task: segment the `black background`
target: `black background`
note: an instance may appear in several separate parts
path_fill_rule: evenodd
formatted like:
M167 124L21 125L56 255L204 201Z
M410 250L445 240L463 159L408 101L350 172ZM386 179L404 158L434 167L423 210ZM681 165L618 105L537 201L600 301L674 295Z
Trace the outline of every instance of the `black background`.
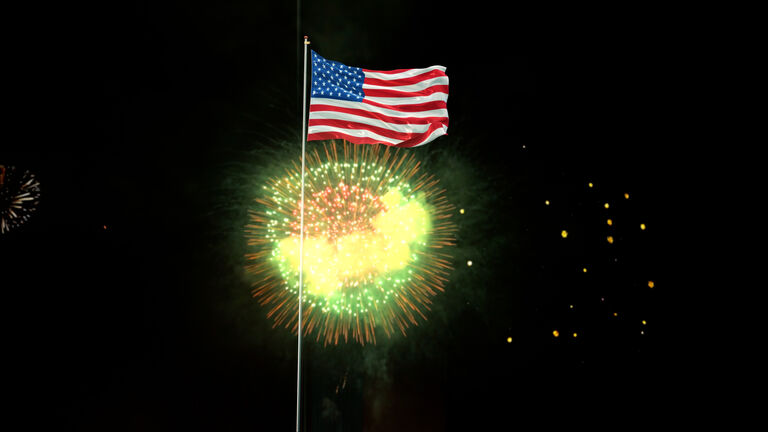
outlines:
M376 70L444 64L451 81L449 141L483 174L497 185L498 198L486 209L502 243L516 235L506 226L525 227L525 237L515 243L521 270L509 277L505 255L496 255L483 308L462 311L454 335L429 348L445 359L437 364L403 359L390 350L383 418L372 414L376 379L361 377L359 388L338 401L345 423L327 423L313 395L343 373L321 363L309 367L306 421L311 430L478 430L482 425L501 424L507 430L534 419L538 424L582 420L594 425L650 423L674 412L684 385L671 349L676 345L669 297L618 295L623 315L653 319L656 329L643 340L630 324L611 324L597 303L576 320L594 339L553 343L551 331L566 320L560 306L600 293L588 284L574 288L579 294L564 294L566 266L582 266L574 256L601 256L603 244L559 250L559 231L564 222L586 232L599 215L577 209L590 203L583 186L593 178L607 197L630 191L637 200L620 217L651 220L658 230L621 252L631 265L617 269L615 279L635 288L653 278L663 287L667 253L663 196L678 109L676 19L670 11L637 7L538 9L493 3L323 2L303 4L300 32L293 2L242 2L119 2L15 7L12 12L5 62L8 128L14 138L2 144L0 162L30 169L40 180L44 197L31 222L0 239L2 284L7 295L5 352L9 379L31 422L53 420L65 430L275 430L293 426L295 346L276 342L247 345L240 318L225 318L216 306L230 301L234 291L217 285L232 268L213 209L222 198L216 194L229 162L270 136L293 137L300 121L297 84L300 35L310 34L313 48L326 58ZM496 288L514 283L522 287L511 310L499 305L511 299ZM562 213L545 213L540 204L551 196L570 204ZM253 137L232 139L242 128L255 130ZM283 345L280 355L259 350Z

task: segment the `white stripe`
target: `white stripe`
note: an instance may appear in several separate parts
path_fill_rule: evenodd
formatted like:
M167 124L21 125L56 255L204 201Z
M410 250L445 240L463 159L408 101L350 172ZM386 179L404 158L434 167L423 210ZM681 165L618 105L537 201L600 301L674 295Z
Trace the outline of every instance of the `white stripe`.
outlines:
M365 76L384 80L389 80L405 78L411 77L425 73L432 70L439 70L445 72L446 68L443 66L431 66L431 67L420 69L410 69L406 71L398 73L391 74L387 73L382 73L374 71L364 71Z
M447 77L436 77L432 79L425 80L415 84L410 85L396 86L383 86L379 85L363 84L363 89L373 89L394 90L401 91L414 92L421 91L435 85L449 85L449 81Z
M428 110L416 112L403 112L374 106L360 102L323 98L311 98L310 105L314 105L321 104L353 109L358 109L377 113L385 116L402 118L411 117L416 117L420 118L429 117L448 117L448 110L446 109ZM398 100L402 102L403 98Z
M330 126L310 126L308 129L308 136L314 133L327 132L337 132L359 137L369 137L383 143L396 144L402 142L393 138L385 137L368 130L358 129L347 129Z
M365 124L404 133L425 133L429 128L430 124L397 124L385 122L380 120L343 113L333 112L314 112L310 114L309 119L323 119L342 120Z
M444 126L441 128L437 129L430 134L424 141L419 144L418 144L413 147L417 147L428 143L434 140L439 137L447 134L447 128L448 127Z
M418 104L433 101L447 101L448 97L447 93L438 92L440 93L434 93L429 95L413 97L371 97L365 96L365 100L393 106L402 105Z

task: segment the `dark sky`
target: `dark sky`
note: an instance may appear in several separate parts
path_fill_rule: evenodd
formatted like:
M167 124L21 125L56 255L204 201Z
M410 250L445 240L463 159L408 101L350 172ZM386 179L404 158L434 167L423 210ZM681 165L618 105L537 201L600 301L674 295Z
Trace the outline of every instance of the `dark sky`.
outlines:
M313 48L326 58L374 70L445 65L451 81L449 136L428 145L456 151L486 185L481 230L466 235L491 263L474 282L479 306L450 311L451 338L433 329L399 344L363 349L308 347L305 422L314 430L478 430L479 425L501 424L510 429L518 422L564 423L577 418L596 424L650 422L674 409L676 370L667 357L672 316L665 293L664 176L669 167L667 127L674 122L677 96L672 87L675 22L663 11L638 8L499 8L498 2L305 2L300 31L296 29L296 5L291 2L134 2L26 5L7 15L14 24L5 57L8 126L14 138L1 145L0 162L33 171L41 182L42 198L37 213L27 224L0 239L2 286L8 294L5 350L22 406L33 408L32 422L53 419L62 430L280 430L293 427L295 387L295 345L283 329L272 330L239 275L238 248L230 249L248 200L223 186L235 176L231 166L248 162L267 140L299 137L298 35L309 34ZM602 201L614 202L616 249L606 248ZM357 368L338 359L346 357L370 366ZM586 281L579 274L584 266L594 270ZM567 227L572 243L564 243L560 232ZM348 380L340 395L332 390Z

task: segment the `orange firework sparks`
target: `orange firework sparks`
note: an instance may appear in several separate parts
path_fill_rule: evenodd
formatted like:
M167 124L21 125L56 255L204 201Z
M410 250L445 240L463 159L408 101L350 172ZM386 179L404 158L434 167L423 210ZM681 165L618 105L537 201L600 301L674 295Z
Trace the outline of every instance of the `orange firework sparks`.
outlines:
M407 329L426 319L433 297L444 289L451 267L450 247L454 245L455 224L450 220L455 208L448 202L436 178L419 170L420 164L412 152L376 145L357 146L332 143L308 153L305 187L303 270L303 334L313 334L325 344L353 340L363 344L376 341L377 331L391 337L396 331L405 334ZM246 227L246 235L251 252L246 257L251 262L246 269L254 278L253 294L267 310L267 315L275 324L297 331L301 185L300 168L295 164L280 178L271 178L263 188L263 195L256 199L259 207L249 212L250 223Z

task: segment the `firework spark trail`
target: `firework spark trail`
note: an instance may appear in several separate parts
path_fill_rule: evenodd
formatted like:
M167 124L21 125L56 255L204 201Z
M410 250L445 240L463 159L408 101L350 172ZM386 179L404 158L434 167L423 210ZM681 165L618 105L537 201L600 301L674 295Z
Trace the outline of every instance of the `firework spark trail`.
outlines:
M16 170L14 166L6 167L0 165L0 234L4 234L12 229L21 225L27 221L31 215L36 210L40 194L39 181L28 171L21 172Z
M408 328L426 319L432 297L442 291L451 270L450 255L442 251L453 245L456 228L450 218L453 207L446 199L437 179L419 171L420 164L413 153L384 146L339 144L334 142L308 152L306 174L304 273L305 289L303 319L307 324L303 331L306 335L313 334L325 344L353 340L363 344L376 341L377 328L390 337L397 332L404 334ZM255 199L259 207L249 212L250 223L244 228L249 247L247 272L254 276L253 293L275 324L297 331L300 188L301 170L294 162L282 178L270 178L263 187L263 195Z

